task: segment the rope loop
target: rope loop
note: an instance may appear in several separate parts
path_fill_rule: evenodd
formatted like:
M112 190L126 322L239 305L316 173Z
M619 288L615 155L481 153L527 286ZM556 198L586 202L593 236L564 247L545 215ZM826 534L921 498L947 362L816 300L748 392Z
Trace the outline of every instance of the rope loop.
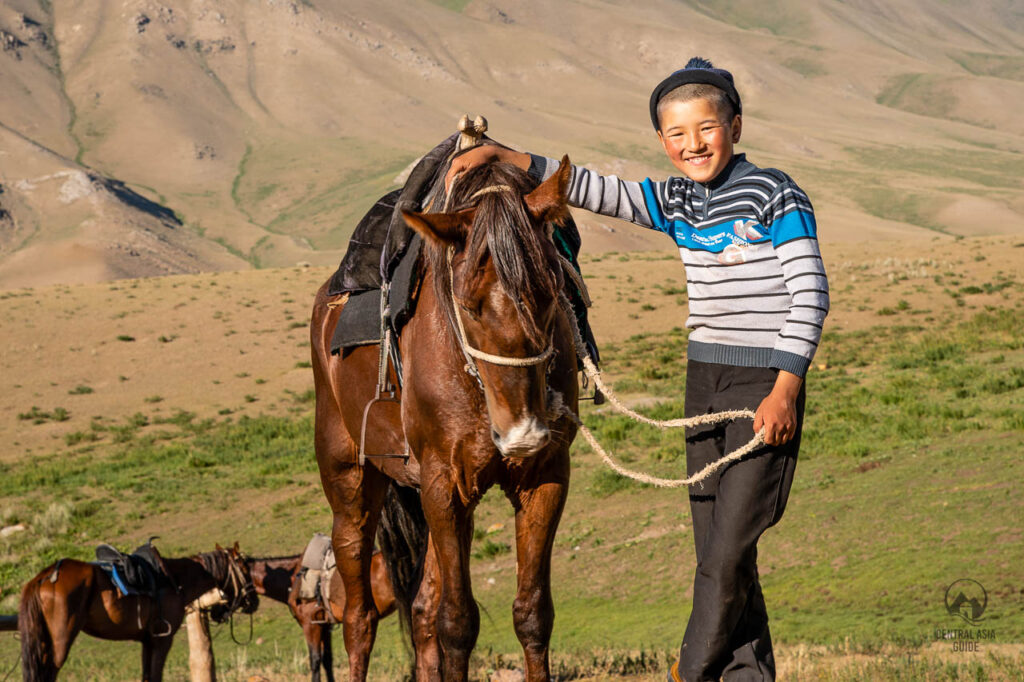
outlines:
M593 381L596 389L602 392L615 410L637 421L662 429L691 427L717 424L744 418L754 419L755 413L749 409L733 410L667 420L657 420L641 414L627 407L604 381L600 372L587 351L575 316L567 296L562 291L558 299L568 319L578 357L582 359L584 375ZM696 484L701 484L717 470L748 455L765 443L764 438L765 431L763 426L747 444L709 464L692 476L681 479L665 479L627 469L620 464L602 447L593 434L583 423L579 416L566 406L560 394L553 394L550 401L550 411L554 414L565 415L573 421L590 446L613 471L631 479L658 487L675 488ZM567 270L574 270L566 260L562 267ZM581 290L585 292L585 285Z

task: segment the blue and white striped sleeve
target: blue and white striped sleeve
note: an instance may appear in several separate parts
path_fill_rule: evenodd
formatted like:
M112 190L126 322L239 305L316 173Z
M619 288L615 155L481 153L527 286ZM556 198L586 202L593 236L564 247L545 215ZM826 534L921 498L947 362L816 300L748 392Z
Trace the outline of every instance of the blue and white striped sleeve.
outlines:
M570 205L603 215L621 219L645 227L667 232L661 202L665 194L664 188L665 182L655 182L648 179L641 183L623 180L614 175L603 176L595 172L573 164L568 199ZM531 154L530 175L540 181L547 179L558 169L559 160Z
M773 246L784 274L785 285L790 294L789 314L779 333L772 353L771 366L804 376L814 356L821 338L823 323L830 306L828 281L818 245L816 223L812 206L806 194L790 180L776 188L765 209L763 224L769 228Z

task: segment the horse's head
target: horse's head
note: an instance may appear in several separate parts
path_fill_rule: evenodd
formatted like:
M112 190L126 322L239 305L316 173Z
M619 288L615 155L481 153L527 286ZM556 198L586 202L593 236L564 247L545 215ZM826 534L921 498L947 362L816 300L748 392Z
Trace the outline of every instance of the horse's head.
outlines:
M450 313L456 343L480 379L490 420L492 440L504 457L531 457L550 441L546 398L548 369L554 357L554 332L563 277L558 256L550 237L551 224L567 216L566 195L571 167L566 156L558 173L534 189L526 172L502 162L469 169L457 178L445 203L452 208L442 213L403 213L406 220L430 247L428 251L439 301Z
M237 540L232 548L224 548L217 544L215 552L200 556L210 557L203 564L218 583L218 587L223 595L223 602L210 608L210 616L216 622L225 622L235 610L247 614L255 612L259 603L250 568L250 563L240 549Z

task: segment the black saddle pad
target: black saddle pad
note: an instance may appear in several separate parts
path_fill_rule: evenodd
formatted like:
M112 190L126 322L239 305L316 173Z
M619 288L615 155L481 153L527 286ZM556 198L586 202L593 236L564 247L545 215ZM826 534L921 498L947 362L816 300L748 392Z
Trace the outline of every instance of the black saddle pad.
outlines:
M351 293L332 334L331 353L339 353L344 349L364 345L380 343L380 310L381 290L377 289ZM397 333L414 312L422 274L419 265L419 259L422 243L419 235L414 235L392 276L390 298L390 321Z

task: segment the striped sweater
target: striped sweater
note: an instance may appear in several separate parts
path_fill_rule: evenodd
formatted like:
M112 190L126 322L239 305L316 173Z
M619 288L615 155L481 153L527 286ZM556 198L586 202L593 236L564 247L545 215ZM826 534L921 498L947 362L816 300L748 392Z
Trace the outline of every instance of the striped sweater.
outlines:
M569 196L570 205L661 231L674 238L686 269L690 314L685 324L690 328L688 358L699 361L753 367L773 367L804 377L820 340L823 322L829 308L828 284L816 237L816 225L810 200L788 175L778 170L758 168L739 153L713 181L706 185L675 176L663 181L630 182L573 166ZM558 161L533 155L530 174L544 180L557 170Z

